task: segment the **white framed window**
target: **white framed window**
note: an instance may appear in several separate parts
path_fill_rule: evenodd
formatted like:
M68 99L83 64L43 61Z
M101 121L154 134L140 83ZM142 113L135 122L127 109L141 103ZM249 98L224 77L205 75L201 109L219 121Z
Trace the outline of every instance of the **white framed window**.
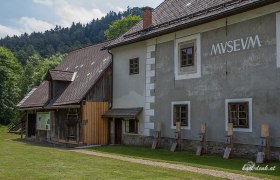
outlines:
M277 58L276 57L277 61L277 68L280 68L280 13L276 13L276 44Z
M36 122L37 126L37 130L50 130L50 112L37 112L37 118Z
M175 48L174 61L174 65L175 71L174 69L175 76L175 80L179 80L197 78L201 77L201 39L200 34L197 34L193 35L181 38L175 40Z
M125 119L125 133L138 134L138 120L136 119Z
M176 101L171 103L171 129L176 129L176 122L181 122L181 129L190 129L191 127L190 121L191 113L191 105L190 101Z
M245 98L241 99L226 99L225 102L225 129L227 132L228 128L228 123L233 123L233 131L246 132L252 132L252 98Z

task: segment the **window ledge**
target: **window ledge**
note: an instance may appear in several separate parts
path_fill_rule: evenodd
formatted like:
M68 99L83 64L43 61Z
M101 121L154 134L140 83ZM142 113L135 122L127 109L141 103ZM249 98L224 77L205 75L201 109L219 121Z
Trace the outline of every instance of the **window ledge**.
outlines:
M236 132L252 132L252 129L250 128L233 128L233 131Z
M190 130L190 126L181 126L181 129L184 130ZM175 130L176 128L176 126L173 126L170 128Z
M141 134L135 133L122 133L125 135L133 135L136 136Z
M175 80L184 80L189 79L200 78L201 76L201 74L199 73L195 73L191 74L187 74L181 75L176 74L175 76Z

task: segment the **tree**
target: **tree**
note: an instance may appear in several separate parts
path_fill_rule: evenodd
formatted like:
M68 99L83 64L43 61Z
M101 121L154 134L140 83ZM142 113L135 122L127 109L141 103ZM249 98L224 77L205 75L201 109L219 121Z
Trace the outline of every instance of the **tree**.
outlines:
M6 124L16 119L17 115L17 113L16 106L19 101L21 97L21 85L20 80L23 72L22 67L18 61L14 56L11 51L3 47L0 47L0 123L5 124Z
M113 39L116 38L127 31L138 22L142 19L141 18L140 16L132 15L131 14L126 17L122 19L114 21L104 33L105 36L107 40Z
M22 90L24 94L28 93L30 90L36 86L39 86L46 74L49 69L52 69L56 67L62 60L64 56L65 55L63 55L59 53L57 54L51 56L51 57L43 59L39 54L35 54L32 56L27 60L27 64L24 69L24 73L22 77L23 87L22 85Z

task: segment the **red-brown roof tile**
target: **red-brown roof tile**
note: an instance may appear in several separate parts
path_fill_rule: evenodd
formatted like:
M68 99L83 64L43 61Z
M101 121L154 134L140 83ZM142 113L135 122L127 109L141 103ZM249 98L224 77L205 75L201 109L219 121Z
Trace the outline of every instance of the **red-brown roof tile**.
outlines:
M107 45L107 48L111 48L147 39L179 30L214 20L242 12L247 11L252 9L279 1L280 0L166 0L153 10L152 26L144 30L143 29L143 21L138 22L137 24L125 33Z

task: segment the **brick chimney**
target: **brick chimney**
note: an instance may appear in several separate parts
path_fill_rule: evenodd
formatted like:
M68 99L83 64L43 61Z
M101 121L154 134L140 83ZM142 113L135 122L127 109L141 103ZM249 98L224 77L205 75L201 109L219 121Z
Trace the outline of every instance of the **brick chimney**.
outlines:
M143 14L143 29L145 29L152 25L152 14L153 8L149 7L144 7L142 8Z

